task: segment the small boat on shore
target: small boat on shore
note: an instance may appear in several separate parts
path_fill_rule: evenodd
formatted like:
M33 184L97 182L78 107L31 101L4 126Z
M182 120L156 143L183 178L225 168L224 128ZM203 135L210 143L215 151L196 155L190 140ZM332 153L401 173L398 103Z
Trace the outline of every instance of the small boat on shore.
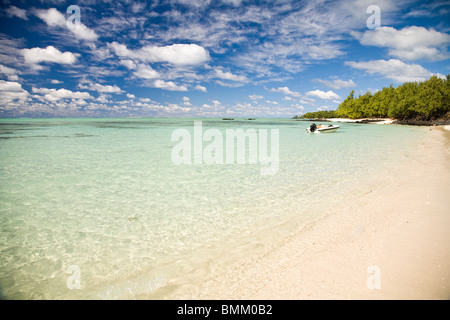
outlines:
M310 127L305 130L309 133L322 132L334 132L338 130L340 126L338 125L317 125L313 123Z

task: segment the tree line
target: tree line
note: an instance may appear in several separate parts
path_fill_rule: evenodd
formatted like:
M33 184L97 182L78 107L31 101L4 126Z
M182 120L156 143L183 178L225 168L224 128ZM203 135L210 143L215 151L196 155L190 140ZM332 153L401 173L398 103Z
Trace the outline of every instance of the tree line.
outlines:
M401 120L414 119L427 121L440 118L450 118L450 75L447 75L446 80L433 75L429 80L421 82L408 82L395 88L392 84L373 94L370 91L355 98L355 93L353 89L348 96L339 106L337 110L311 112L307 113L302 116L296 116L293 118L349 118L353 119L366 118L393 118Z

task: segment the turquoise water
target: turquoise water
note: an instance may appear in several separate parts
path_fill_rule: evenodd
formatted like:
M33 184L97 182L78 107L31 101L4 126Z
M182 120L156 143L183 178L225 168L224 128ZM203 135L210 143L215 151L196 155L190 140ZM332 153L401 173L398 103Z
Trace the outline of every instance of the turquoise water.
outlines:
M200 283L242 257L270 249L301 225L326 213L329 205L340 199L344 201L363 176L375 175L409 152L424 136L424 130L419 128L382 125L342 124L336 133L306 134L305 129L311 123L282 119L274 119L223 121L219 119L201 119L203 130L216 129L225 137L227 130L267 129L269 140L268 151L272 150L270 138L273 129L279 132L279 167L274 175L261 175L261 169L268 166L259 161L255 164L174 164L172 153L179 142L171 139L173 132L183 128L194 135L194 119L0 119L0 297L8 299L101 299L164 298L183 288L194 289Z

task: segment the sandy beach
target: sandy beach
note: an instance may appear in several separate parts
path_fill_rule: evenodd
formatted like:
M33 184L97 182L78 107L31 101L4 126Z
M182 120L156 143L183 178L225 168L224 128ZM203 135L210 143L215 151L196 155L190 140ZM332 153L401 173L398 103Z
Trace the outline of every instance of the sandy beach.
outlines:
M373 124L392 124L395 120L396 119L386 118L373 118L359 119L339 118L331 118L326 120L332 122L352 123L359 123L364 121L368 121L372 123Z
M355 189L355 194L331 209L330 214L315 221L293 235L279 247L263 255L241 263L229 269L225 275L207 282L193 298L208 299L440 299L450 299L450 216L448 195L450 191L450 132L441 127L426 128L428 137L418 148L385 173Z

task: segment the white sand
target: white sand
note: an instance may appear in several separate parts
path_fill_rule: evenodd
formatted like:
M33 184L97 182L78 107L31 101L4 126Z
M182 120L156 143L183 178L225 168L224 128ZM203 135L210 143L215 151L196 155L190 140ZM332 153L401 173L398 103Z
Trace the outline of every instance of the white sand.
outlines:
M394 119L386 118L379 118L381 119L375 118L370 118L358 119L338 118L329 118L331 119L326 119L332 122L351 123L354 123L364 121L362 120L373 121L372 124L391 124L395 121Z
M404 159L402 166L392 168L388 177L380 176L366 192L357 194L351 199L343 199L341 206L333 209L331 214L318 220L295 234L278 248L262 256L249 258L246 262L240 262L219 277L204 283L199 291L185 298L216 299L450 299L450 212L449 207L450 181L450 144L449 133L436 126L428 130L429 138L416 151L412 157ZM379 283L380 289L372 287Z

